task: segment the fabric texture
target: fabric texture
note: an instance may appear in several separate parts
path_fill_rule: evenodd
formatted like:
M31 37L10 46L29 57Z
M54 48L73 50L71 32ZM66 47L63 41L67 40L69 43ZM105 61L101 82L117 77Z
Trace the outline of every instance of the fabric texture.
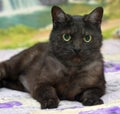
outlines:
M29 93L22 92L5 88L0 88L0 114L60 114L104 114L120 114L120 40L116 40L110 39L112 40L106 40L103 42L103 46L101 50L102 51L105 63L104 64L105 71L106 87L106 92L104 96L102 96L102 98L105 104L101 105L93 106L88 106L86 107L81 104L81 103L73 101L60 101L59 107L55 109L51 109L41 110L40 107L41 107L39 103L34 99L31 97ZM14 50L0 50L0 61L3 61L10 58L12 56L23 50L24 49L18 49Z

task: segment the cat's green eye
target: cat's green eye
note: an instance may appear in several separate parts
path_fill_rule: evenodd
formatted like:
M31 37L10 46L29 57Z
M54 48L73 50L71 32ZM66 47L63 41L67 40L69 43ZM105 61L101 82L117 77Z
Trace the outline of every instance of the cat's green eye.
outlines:
M71 39L71 35L69 34L63 34L62 38L63 38L64 41L70 41Z
M88 43L92 41L92 36L90 35L85 35L83 39L84 41L84 42Z

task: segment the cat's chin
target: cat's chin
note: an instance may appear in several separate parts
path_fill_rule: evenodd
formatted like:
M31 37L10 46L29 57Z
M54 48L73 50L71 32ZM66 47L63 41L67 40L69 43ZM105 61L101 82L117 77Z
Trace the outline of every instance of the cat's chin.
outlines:
M81 62L81 61L80 57L74 57L72 60L73 63L77 63L77 64Z
M80 57L73 57L73 58L68 61L67 62L68 67L69 66L76 67L81 65L81 61Z

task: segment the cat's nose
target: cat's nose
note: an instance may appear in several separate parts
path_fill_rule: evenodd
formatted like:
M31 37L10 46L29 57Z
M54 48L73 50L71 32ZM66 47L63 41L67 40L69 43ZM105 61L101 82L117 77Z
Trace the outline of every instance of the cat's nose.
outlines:
M79 48L74 48L74 52L77 54L82 50Z

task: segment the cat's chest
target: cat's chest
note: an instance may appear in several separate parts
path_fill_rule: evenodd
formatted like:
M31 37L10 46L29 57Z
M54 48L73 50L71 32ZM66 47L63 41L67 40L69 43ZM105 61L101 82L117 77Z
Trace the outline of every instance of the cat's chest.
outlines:
M57 91L59 95L61 98L62 99L71 99L72 100L76 94L77 94L81 91L80 80L79 81L80 77L77 75L79 75L78 71L77 71L74 69L70 69L68 73L66 74L65 75L58 83L56 86Z
M57 91L59 95L65 97L65 99L68 99L73 100L75 96L83 91L88 88L92 87L97 86L97 84L99 81L99 77L98 72L100 72L100 68L96 67L93 67L93 64L91 65L81 69L73 69L75 68L69 69L69 70L67 74L65 74L65 75L59 82L56 87L57 87ZM89 67L92 66L92 68ZM95 70L92 70L93 69Z

